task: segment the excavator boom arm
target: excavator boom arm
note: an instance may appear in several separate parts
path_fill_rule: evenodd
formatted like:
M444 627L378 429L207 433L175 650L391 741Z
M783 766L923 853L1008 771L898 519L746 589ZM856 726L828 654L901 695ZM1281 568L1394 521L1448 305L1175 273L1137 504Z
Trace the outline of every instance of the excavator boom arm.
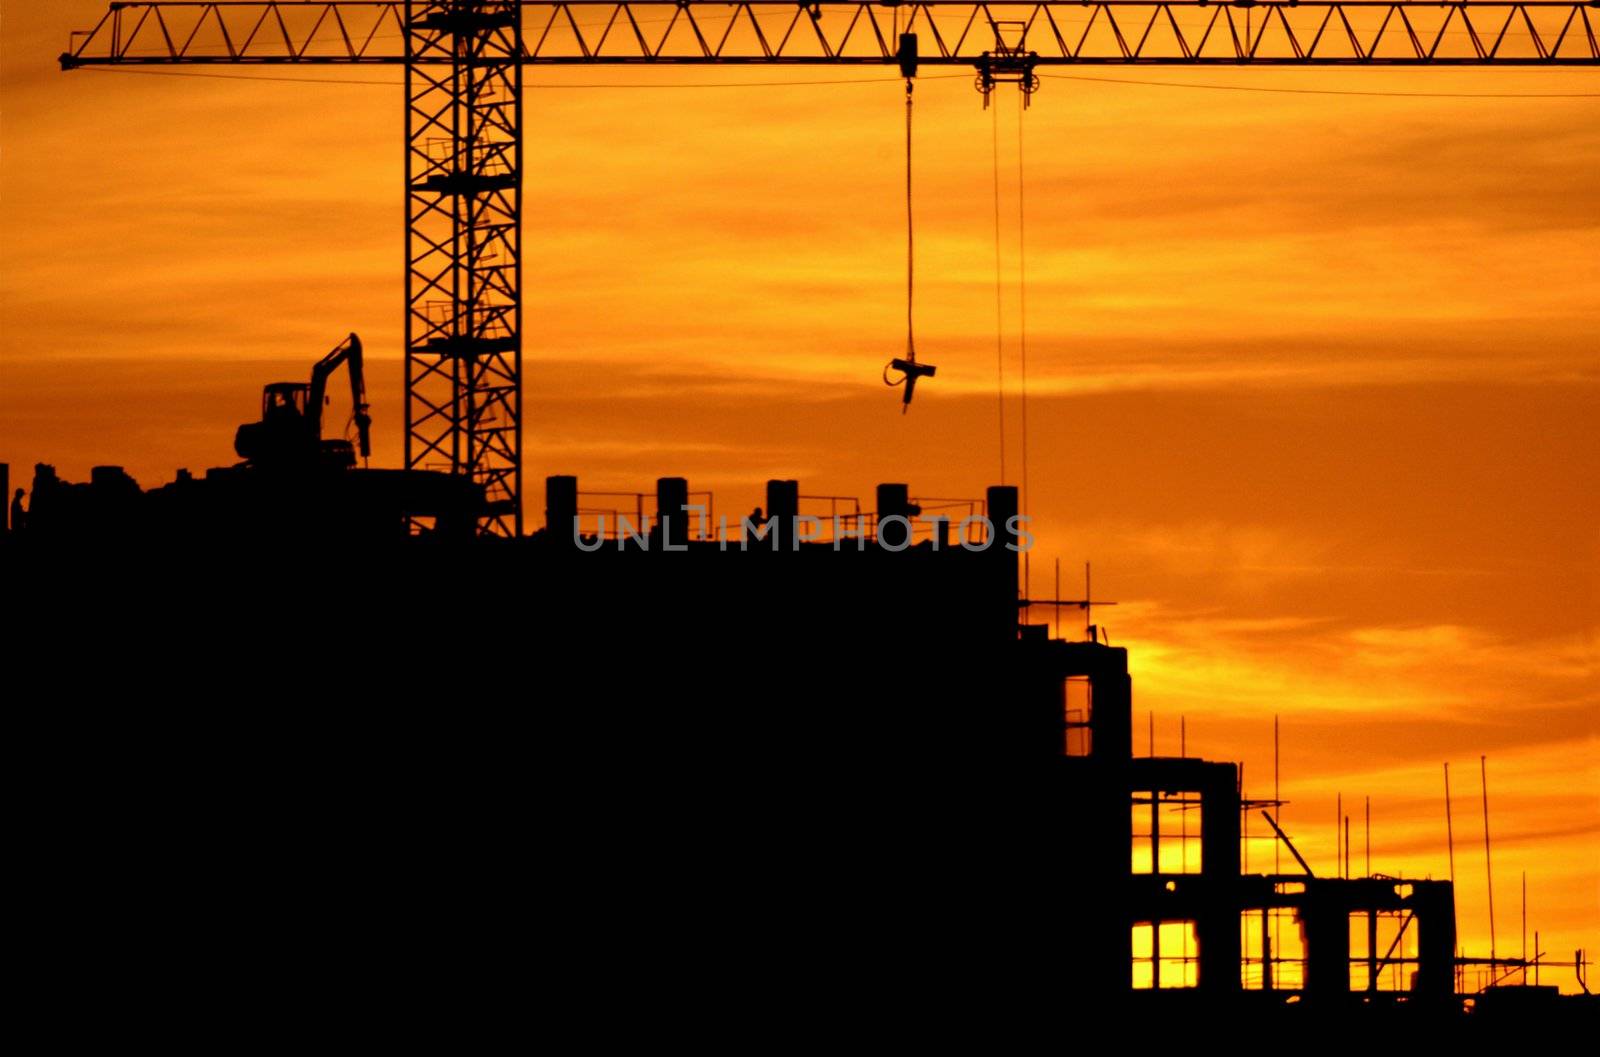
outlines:
M363 458L370 457L370 416L365 392L362 342L354 332L349 337L314 366L311 379L308 411L316 425L317 437L321 438L322 410L326 394L327 379L342 364L346 365L350 381L354 420L358 431L359 452Z

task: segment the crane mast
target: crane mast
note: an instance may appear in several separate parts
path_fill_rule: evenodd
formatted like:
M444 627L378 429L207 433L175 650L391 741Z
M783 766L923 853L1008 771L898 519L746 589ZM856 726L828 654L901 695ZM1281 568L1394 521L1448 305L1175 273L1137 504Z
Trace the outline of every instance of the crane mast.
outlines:
M406 185L405 468L444 469L469 476L484 487L488 508L483 530L496 535L522 535L521 313L522 5L516 0L489 0L473 3L435 2L405 4Z
M991 4L942 0L836 3L733 3L698 0L250 0L113 2L93 30L73 34L61 66L280 65L396 65L405 68L405 461L408 469L445 469L483 486L489 503L479 531L500 536L522 534L522 413L521 202L524 67L532 65L826 65L894 68L913 76L918 65L969 68L985 101L998 84L1015 84L1028 96L1038 88L1040 68L1080 66L1289 67L1339 68L1503 66L1600 67L1600 0L1410 2L1406 0L1054 0Z

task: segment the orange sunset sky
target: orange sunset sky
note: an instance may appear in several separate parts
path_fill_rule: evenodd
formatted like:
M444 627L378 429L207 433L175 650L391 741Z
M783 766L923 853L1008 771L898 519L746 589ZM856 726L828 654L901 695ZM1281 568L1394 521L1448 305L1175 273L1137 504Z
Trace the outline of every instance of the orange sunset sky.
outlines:
M1026 504L1037 519L1032 588L1044 596L1057 558L1070 596L1090 559L1112 642L1131 648L1138 752L1154 713L1156 752L1176 755L1183 716L1189 754L1244 762L1247 793L1271 795L1273 715L1282 716L1283 825L1319 872L1332 870L1336 793L1352 812L1353 865L1363 865L1361 798L1372 797L1372 868L1390 874L1447 876L1442 762L1452 761L1460 928L1468 954L1489 953L1477 757L1488 754L1499 952L1520 954L1519 885L1549 958L1600 952L1600 228L1600 70L1082 70L1083 80L1049 76L1025 115L1010 88L985 112L968 76L930 69L917 90L918 350L940 369L904 418L878 371L904 347L903 93L895 76L859 70L529 70L525 190L526 448L530 525L545 473L578 473L585 488L648 490L657 476L684 475L733 515L756 506L767 477L799 477L806 493L870 496L877 481L910 481L914 495L966 496L1021 479L1017 186L1019 117L1025 145L1029 456ZM0 456L23 486L40 460L79 480L96 464L122 464L146 487L232 460L234 427L257 416L262 383L304 378L310 363L354 329L368 346L376 465L398 465L401 435L402 103L397 70L316 71L336 84L58 71L54 57L104 10L104 2L7 3L0 10ZM1000 141L1006 449L1003 475L997 393L994 137ZM850 83L705 88L698 85L787 79ZM1253 841L1253 869L1272 856Z

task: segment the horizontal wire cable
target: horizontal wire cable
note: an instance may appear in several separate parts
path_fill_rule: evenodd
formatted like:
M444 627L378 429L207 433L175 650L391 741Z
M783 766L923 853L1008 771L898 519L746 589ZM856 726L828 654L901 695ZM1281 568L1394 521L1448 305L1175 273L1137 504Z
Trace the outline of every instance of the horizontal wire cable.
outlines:
M523 89L561 90L574 89L654 89L685 88L694 89L847 85L854 84L895 84L902 79L897 75L882 77L789 81L664 82L660 83L635 82L550 84L523 84ZM218 73L196 71L127 69L93 66L75 67L73 71L116 74L182 77L201 77L220 80L261 81L314 84L403 87L404 81L329 77L296 77L277 75ZM974 75L962 73L925 75L918 80L969 79Z
M1042 79L1065 80L1156 87L1188 88L1206 90L1322 95L1411 98L1520 99L1541 99L1600 98L1600 93L1490 93L1323 89L1265 86L1230 85L1048 73L1040 73Z
M1600 98L1600 93L1413 92L1409 91L1325 89L1164 81L1051 73L1041 73L1041 79L1199 90L1391 98L1471 99L1569 99ZM896 83L901 79L896 75L881 77L791 81L735 81L659 83L633 82L589 82L565 84L523 84L528 90L627 89L697 89L822 86ZM85 65L74 69L96 73L315 84L400 87L403 81L350 78L309 77L175 70L124 69ZM923 74L918 80L969 79L972 74Z

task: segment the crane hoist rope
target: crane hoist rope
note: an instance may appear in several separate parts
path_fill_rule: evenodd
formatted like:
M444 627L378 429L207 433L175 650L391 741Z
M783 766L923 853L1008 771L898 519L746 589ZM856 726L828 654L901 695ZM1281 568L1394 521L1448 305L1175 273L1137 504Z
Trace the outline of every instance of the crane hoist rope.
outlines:
M913 144L914 80L917 58L915 34L904 33L899 36L899 55L901 71L905 77L905 193L906 215L906 353L904 357L892 359L882 372L885 385L903 387L902 415L909 409L918 378L935 376L935 365L918 362L916 355L914 325L915 244L914 238L913 187ZM899 381L890 377L891 372L900 372Z
M999 136L998 107L992 109L993 220L995 273L994 295L996 332L997 407L1000 483L1007 483L1005 404L1005 391L1003 307L1003 273Z
M1016 340L1020 370L1019 385L1021 460L1021 498L1025 505L1028 487L1029 430L1028 426L1026 217L1024 129L1027 100L1025 96L1019 101L1016 158L1018 311ZM998 451L1001 483L1007 482L1006 361L1004 346L1004 279L1002 207L1001 154L998 107L993 116L992 152L992 180L995 277L994 286L996 337Z
M1029 516L1029 432L1028 409L1026 222L1024 131L1028 99L1019 93L1017 153L1019 301L1020 417L1021 443L1021 475L1018 513ZM1024 585L1024 597L1031 597L1031 556L1025 553L1023 565Z
M1019 94L1017 155L1019 307L1018 335L1020 368L1021 485L1019 513L1028 513L1029 480L1028 473L1029 455L1027 329L1026 217L1024 131L1027 100Z

